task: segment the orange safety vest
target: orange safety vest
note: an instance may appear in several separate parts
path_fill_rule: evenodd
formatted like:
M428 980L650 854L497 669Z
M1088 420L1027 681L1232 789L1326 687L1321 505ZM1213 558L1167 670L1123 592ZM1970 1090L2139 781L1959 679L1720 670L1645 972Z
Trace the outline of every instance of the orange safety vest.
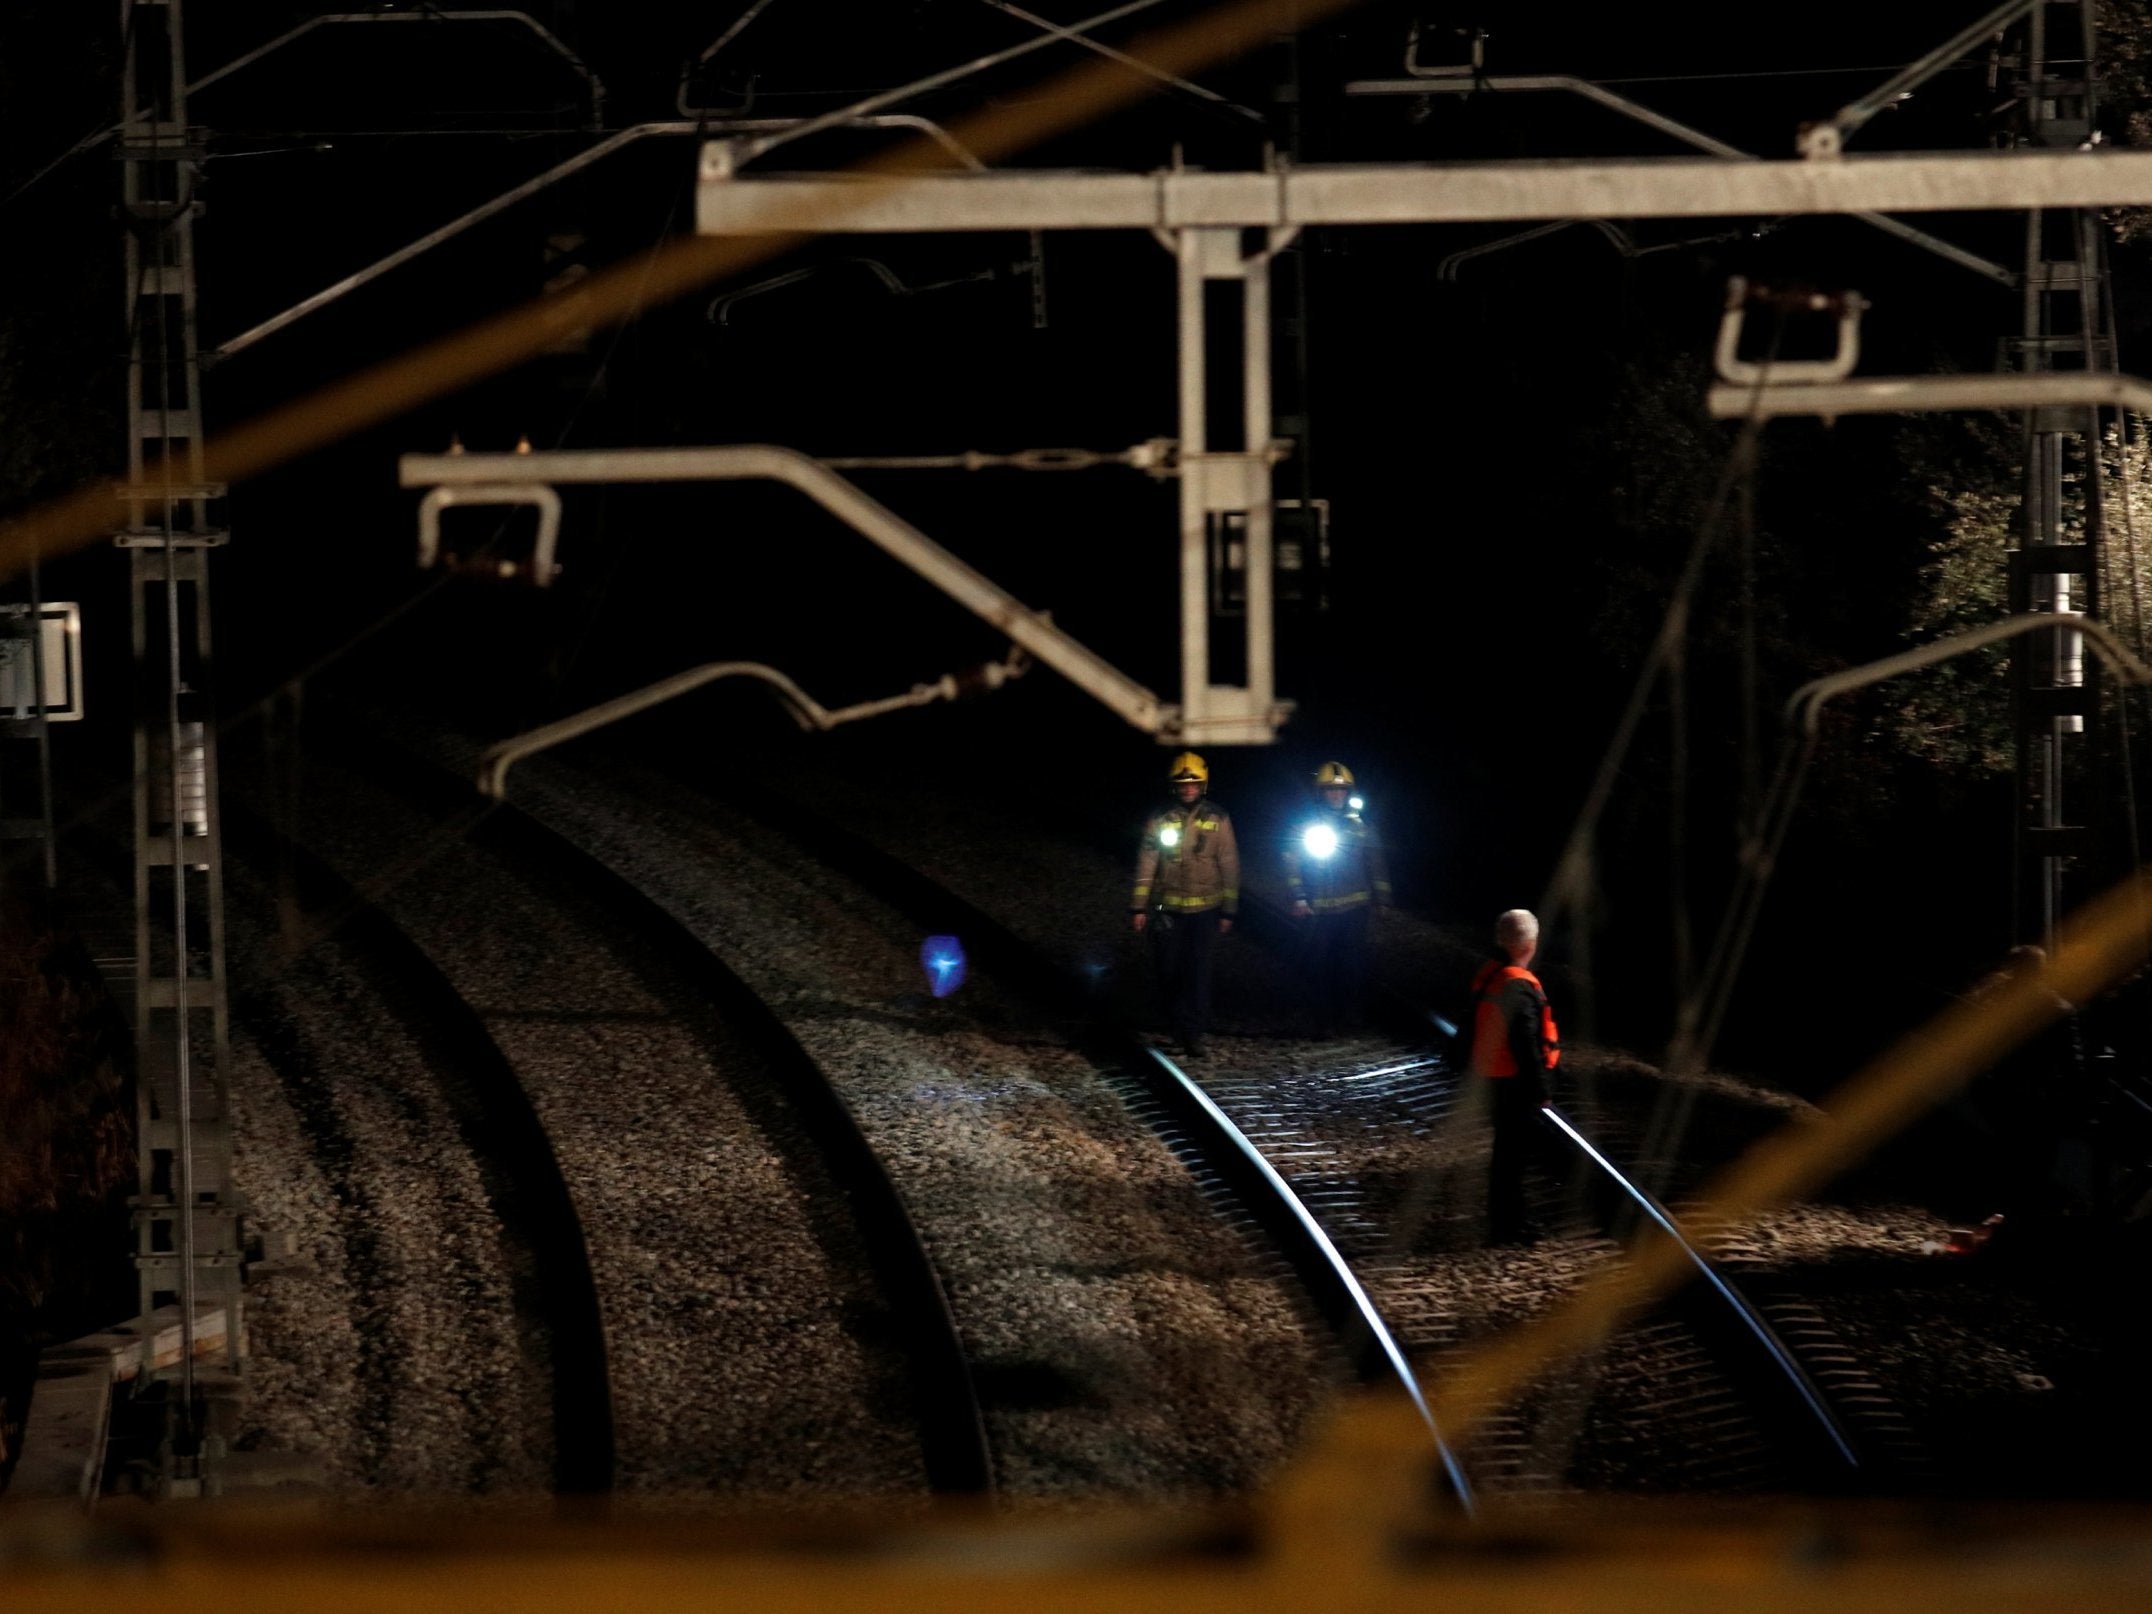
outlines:
M1512 1077L1518 1073L1498 999L1508 983L1517 979L1527 983L1538 1005L1540 1018L1539 1039L1544 1070L1552 1071L1558 1067L1560 1055L1559 1031L1540 980L1527 968L1490 960L1477 972L1471 988L1476 1004L1471 1069L1487 1077Z

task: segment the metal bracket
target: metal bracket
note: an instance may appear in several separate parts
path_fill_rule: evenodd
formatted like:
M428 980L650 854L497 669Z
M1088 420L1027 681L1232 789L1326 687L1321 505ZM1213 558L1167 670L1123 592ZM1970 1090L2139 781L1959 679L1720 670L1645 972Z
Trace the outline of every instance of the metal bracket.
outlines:
M422 499L419 510L418 565L429 570L440 561L440 513L445 507L528 506L539 510L539 530L530 561L530 579L535 586L548 587L559 571L555 560L563 506L555 488L541 484L482 484L432 487ZM501 563L501 576L512 576L516 569L512 562Z
M1756 388L1775 383L1802 384L1842 380L1852 372L1859 358L1859 320L1868 303L1856 292L1826 293L1804 289L1782 289L1750 284L1744 277L1730 279L1715 352L1716 373L1729 383ZM1829 360L1788 360L1775 358L1761 365L1737 358L1747 310L1754 305L1786 312L1836 313L1838 317L1837 350Z

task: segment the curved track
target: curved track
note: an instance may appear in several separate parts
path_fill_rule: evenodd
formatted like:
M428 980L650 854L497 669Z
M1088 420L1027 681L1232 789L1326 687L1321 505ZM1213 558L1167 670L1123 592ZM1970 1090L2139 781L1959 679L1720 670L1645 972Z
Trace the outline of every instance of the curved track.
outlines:
M1054 1006L1078 1044L1099 1066L1133 1081L1173 1121L1173 1144L1195 1155L1204 1173L1231 1193L1231 1217L1262 1228L1338 1338L1341 1361L1356 1361L1365 1350L1402 1386L1419 1411L1452 1493L1468 1514L1476 1507L1475 1493L1462 1462L1436 1422L1407 1350L1315 1209L1199 1082L1121 1023L1096 1015L1083 985L1001 923L919 870L801 802L742 799L734 803L798 843L810 855L874 891L929 932L960 933L969 938L974 958Z
M962 933L977 963L1029 996L1096 1069L1131 1093L1230 1221L1261 1231L1339 1341L1335 1360L1397 1378L1419 1404L1452 1491L1469 1512L1477 1480L1504 1490L1560 1489L1571 1482L1566 1443L1548 1429L1580 1430L1590 1387L1572 1378L1480 1432L1469 1454L1452 1449L1422 1397L1414 1365L1462 1348L1481 1329L1461 1324L1454 1303L1458 1273L1430 1270L1428 1236L1454 1253L1472 1239L1458 1228L1456 1185L1426 1171L1428 1159L1459 1161L1457 1084L1440 1057L1402 1045L1379 1061L1256 1076L1206 1071L1201 1083L1098 1008L1083 982L990 915L871 840L798 802L763 795L730 804L928 933ZM1681 1241L1707 1281L1668 1310L1625 1331L1626 1382L1599 1385L1600 1396L1659 1428L1682 1457L1663 1481L1685 1489L1827 1488L1845 1485L1859 1457L1831 1404L1762 1314L1593 1140L1592 1121L1550 1113L1606 1190L1553 1210L1575 1266L1616 1254L1615 1236L1640 1215ZM778 1014L679 917L678 902L649 885L662 859L633 874L571 840L576 831L509 812L491 818L476 837L505 855L543 866L646 940L662 937L674 974L727 1019L753 1025L789 1084L811 1083L837 1175L867 1184L881 1279L921 1287L935 1302L908 1317L907 1342L929 1423L922 1438L933 1485L946 1490L988 1490L994 1475L977 1388L931 1254L843 1098ZM467 787L437 774L422 790L435 817L469 806Z
M578 1164L575 1191L607 1221L606 1262L596 1282L639 1374L692 1379L692 1353L710 1348L771 1410L742 1417L665 1417L657 1389L631 1378L624 1463L636 1489L694 1487L698 1470L716 1479L726 1462L709 1448L735 1445L734 1470L773 1477L788 1459L775 1437L789 1427L807 1448L796 1457L803 1483L883 1489L887 1457L847 1465L842 1435L780 1381L842 1358L853 1375L890 1340L909 1364L902 1387L868 1376L850 1393L876 1400L862 1434L896 1416L913 1421L928 1488L956 1494L990 1493L994 1476L976 1392L939 1276L895 1188L836 1089L772 1010L657 904L597 861L512 809L476 815L462 783L399 748L344 733L311 751L316 775L355 769L335 794L344 813L315 802L311 827L383 885L386 901L412 919L441 968L442 1014L501 1028ZM700 1132L730 1150L754 1146L732 1122L680 1113L698 1069L720 1074L770 1159L782 1158L823 1255L780 1254L759 1263L751 1246L710 1242L732 1211L711 1210L711 1227L697 1227L702 1207L671 1184L710 1178L707 1149L684 1161L678 1149ZM724 1322L742 1304L754 1316L792 1312L806 1348L787 1352L777 1338L732 1354ZM836 1302L752 1297L856 1261L874 1293ZM347 884L323 905L340 938L370 940L388 921ZM422 841L412 862L384 867L363 861L388 820L409 811L403 838ZM605 1084L616 1123L593 1121L590 1080ZM736 1444L759 1416L764 1426L743 1461ZM719 1327L700 1342L690 1320L699 1309ZM858 1342L848 1349L827 1334L833 1323ZM482 917L458 915L459 902L492 909ZM318 885L321 859L297 854ZM529 933L504 942L503 924ZM365 799L385 783L395 796Z
M492 842L543 863L620 916L666 958L704 1003L759 1046L826 1158L831 1177L843 1185L883 1291L897 1300L897 1318L915 1374L924 1462L930 1487L940 1493L980 1495L994 1491L993 1461L977 1388L942 1278L900 1192L835 1084L765 1001L643 891L563 837L511 807L494 813L480 833Z
M1570 1113L1550 1101L1543 1114L1575 1162L1566 1194L1540 1182L1536 1211L1556 1236L1590 1242L1609 1258L1643 1226L1654 1228L1681 1250L1696 1278L1662 1306L1660 1318L1645 1323L1675 1355L1696 1357L1668 1381L1689 1373L1697 1388L1674 1392L1688 1419L1731 1436L1719 1485L1789 1484L1820 1491L1894 1489L1906 1478L1908 1440L1848 1351L1781 1298L1755 1296L1719 1250L1728 1239L1688 1226L1616 1158L1597 1111ZM1398 1058L1346 1074L1345 1081L1392 1109L1406 1128L1434 1141L1460 1104L1460 1086L1446 1053L1414 1046L1411 1039L1446 1023L1437 1011L1386 985L1376 991L1384 1026L1400 1039ZM1429 1181L1410 1191L1403 1232L1323 1146L1299 1147L1324 1182L1323 1201L1344 1223L1378 1239L1373 1258L1395 1264L1397 1246L1421 1235L1410 1229L1447 1198L1452 1216L1473 1212ZM1255 933L1273 950L1289 950L1293 926L1282 910L1257 902ZM1514 1430L1499 1429L1495 1445L1510 1447L1510 1479L1517 1480ZM1280 1109L1275 1094L1248 1093L1244 1101ZM1406 1283L1397 1305L1424 1312ZM1293 1138L1291 1119L1280 1115L1281 1138Z
M1247 1214L1277 1237L1332 1324L1376 1329L1377 1353L1410 1378L1410 1357L1435 1359L1468 1343L1450 1294L1426 1268L1423 1223L1450 1206L1450 1227L1431 1236L1455 1250L1477 1244L1458 1224L1459 1183L1471 1177L1472 1143L1450 1124L1458 1087L1441 1057L1408 1041L1335 1069L1234 1076L1229 1053L1205 1062L1199 1089L1180 1069L1115 1026L1091 1023L1085 1037L1148 1071L1184 1131L1209 1131L1211 1167L1234 1182ZM1678 1239L1705 1280L1624 1332L1626 1358L1597 1390L1629 1422L1654 1429L1667 1455L1650 1484L1713 1490L1889 1488L1897 1477L1857 1444L1848 1426L1868 1435L1875 1420L1860 1416L1862 1378L1837 1357L1812 1366L1774 1329L1771 1316L1592 1140L1592 1122L1560 1118L1596 1186L1572 1207L1548 1206L1571 1271L1613 1257L1640 1215ZM998 967L1019 972L1075 1013L1088 1007L1086 985L983 912L851 828L839 828L794 800L768 815L808 851L888 890L924 927L960 929L990 946ZM1500 1417L1481 1431L1469 1459L1470 1473L1504 1489L1549 1490L1566 1486L1566 1458L1549 1467L1549 1428L1579 1434L1591 1385L1574 1374L1542 1387L1539 1406ZM1433 1177L1395 1157L1418 1145L1450 1160ZM1426 1010L1398 1002L1395 1017L1407 1040L1429 1023ZM1454 1489L1469 1498L1471 1480L1437 1433Z
M542 1123L514 1068L477 1013L421 948L330 865L244 810L228 810L227 836L235 853L273 860L291 876L305 915L334 915L343 947L367 959L380 1000L408 1028L457 1121L460 1135L480 1171L518 1282L515 1307L526 1323L526 1355L549 1377L552 1412L554 1486L563 1494L598 1494L613 1488L615 1441L606 1334L587 1244L571 1190ZM260 999L242 996L234 1011L290 1088L317 1091L326 1086L310 1047ZM312 1108L314 1141L325 1159L347 1158L355 1144Z

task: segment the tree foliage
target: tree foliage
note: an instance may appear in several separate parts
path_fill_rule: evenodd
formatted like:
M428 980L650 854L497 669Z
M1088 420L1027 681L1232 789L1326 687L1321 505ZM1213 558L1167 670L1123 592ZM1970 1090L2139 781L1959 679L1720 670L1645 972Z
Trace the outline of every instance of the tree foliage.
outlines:
M132 1117L122 1065L124 1037L107 1000L87 983L88 962L49 933L19 921L0 921L0 1334L24 1331L39 1310L81 1288L94 1263L106 1263L117 1248L108 1225L133 1177Z
M1999 620L2009 614L2008 555L2019 544L2023 454L2015 433L1998 417L1975 417L1945 427L1908 428L1908 468L1922 480L1935 530L1911 605L1906 637L1923 643ZM2010 648L1998 645L1905 680L1902 700L1885 714L1888 731L1914 754L1950 772L1972 775L2008 772L2014 762L2008 679ZM2124 430L2110 427L2100 447L2104 535L2097 615L2134 649L2145 647L2147 601L2152 599L2152 443L2141 420L2131 416ZM2084 542L2083 487L2089 469L2081 462L2065 466L2063 542Z

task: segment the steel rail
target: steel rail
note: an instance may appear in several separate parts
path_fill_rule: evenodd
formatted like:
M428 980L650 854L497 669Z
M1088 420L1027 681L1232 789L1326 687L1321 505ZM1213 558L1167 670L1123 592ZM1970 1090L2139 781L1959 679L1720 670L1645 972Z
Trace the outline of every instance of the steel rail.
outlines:
M1003 972L1064 1007L1082 1029L1081 1040L1093 1057L1141 1079L1196 1136L1210 1161L1242 1192L1244 1208L1267 1225L1313 1297L1331 1318L1344 1348L1356 1353L1363 1340L1372 1340L1411 1399L1462 1510L1477 1518L1477 1499L1458 1457L1439 1427L1433 1407L1389 1325L1346 1260L1301 1198L1196 1082L1126 1027L1100 1020L1087 985L987 912L907 862L789 795L779 808L764 794L745 792L732 799L736 806L861 883L929 929L959 931L969 938L975 961Z
M378 961L419 1042L419 1047L473 1157L485 1167L486 1189L505 1237L530 1261L536 1278L525 1326L544 1337L544 1359L551 1363L555 1488L562 1494L602 1494L613 1490L616 1468L616 1441L607 1328L575 1195L522 1078L482 1018L417 941L343 871L236 802L227 811L228 839L269 859L287 858L300 896L315 912L333 914L345 944Z
M931 1490L944 1495L992 1496L997 1488L993 1450L976 1378L941 1270L903 1195L853 1109L822 1065L805 1049L768 1002L644 889L539 819L511 807L488 823L491 834L519 845L549 867L567 870L572 879L636 922L634 928L698 986L700 999L764 1048L787 1104L797 1109L827 1162L831 1179L854 1204L855 1224L897 1319L918 1388L922 1456Z
M1862 1461L1843 1423L1801 1361L1744 1293L1689 1238L1671 1212L1620 1168L1551 1102L1541 1107L1554 1126L1674 1243L1781 1372L1831 1448L1849 1469L1860 1469ZM1375 991L1391 1005L1398 1029L1417 1036L1430 1027L1443 1037L1454 1039L1459 1031L1444 1016L1393 987L1378 984ZM1243 892L1243 908L1260 921L1250 932L1275 950L1298 924L1272 901Z
M1758 1310L1681 1229L1675 1218L1658 1200L1619 1168L1579 1129L1550 1102L1541 1106L1542 1113L1680 1249L1700 1276L1716 1291L1785 1377L1847 1467L1859 1469L1862 1462L1844 1426L1803 1365Z
M1427 1430L1455 1494L1468 1516L1476 1516L1474 1493L1456 1453L1443 1434L1432 1408L1398 1340L1348 1261L1302 1199L1257 1146L1196 1081L1158 1049L1145 1047L1144 1052L1178 1086L1185 1098L1270 1190L1330 1268L1338 1287L1348 1297L1361 1327L1381 1352Z
M985 1496L996 1492L995 1466L983 1406L947 1287L920 1227L855 1112L827 1073L766 1001L653 893L531 812L491 800L472 836L565 880L652 948L690 986L691 998L759 1048L769 1062L773 1089L813 1138L834 1183L853 1203L855 1223L876 1279L889 1297L919 1391L921 1451L930 1487L940 1495ZM428 810L449 813L470 810L470 778L371 722L313 731L337 754L409 792Z

